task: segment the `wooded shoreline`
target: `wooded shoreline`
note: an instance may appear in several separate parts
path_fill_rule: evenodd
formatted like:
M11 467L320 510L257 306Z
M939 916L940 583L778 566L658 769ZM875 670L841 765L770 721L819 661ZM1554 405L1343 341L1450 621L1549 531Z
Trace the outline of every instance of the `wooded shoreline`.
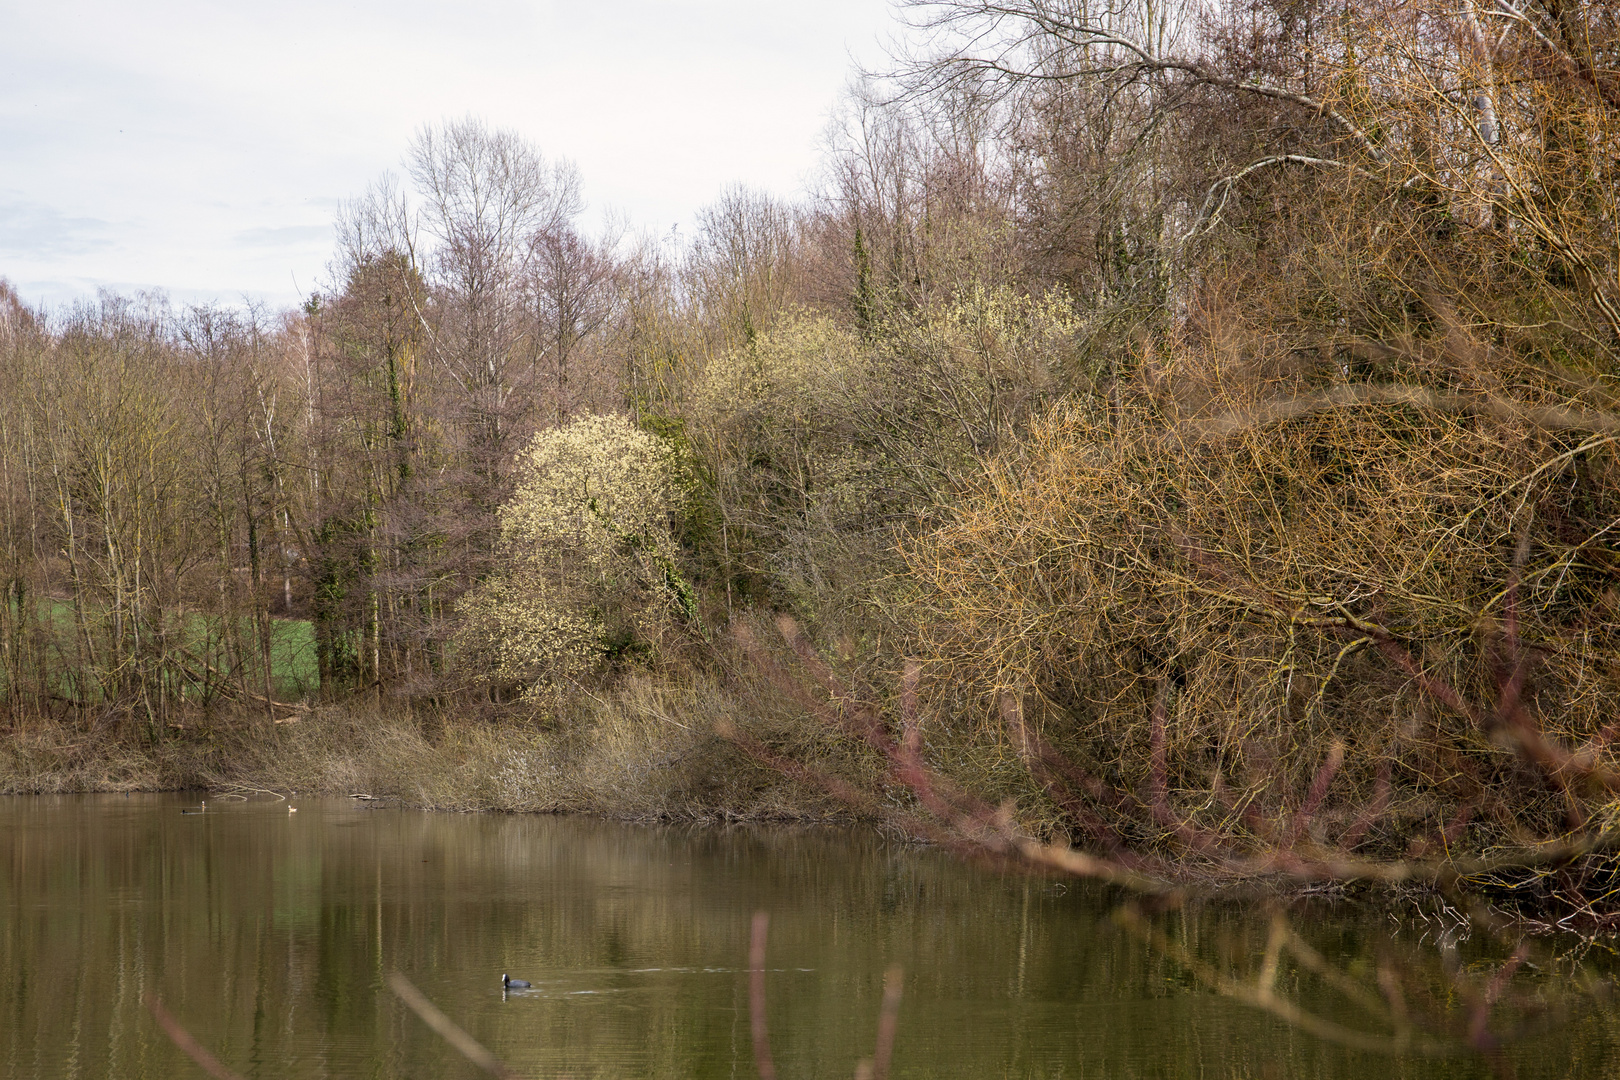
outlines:
M664 816L847 817L1157 894L1187 882L1257 879L1424 887L1597 933L1616 926L1620 705L1620 294L1620 24L1611 5L1130 6L904 3L919 45L849 99L818 189L798 203L736 188L705 210L690 242L583 230L584 182L572 165L473 118L424 127L404 152L408 182L385 179L341 210L331 280L295 312L172 306L160 295L106 295L63 311L36 311L0 290L0 786L13 791L242 783L307 790L376 789L421 805Z

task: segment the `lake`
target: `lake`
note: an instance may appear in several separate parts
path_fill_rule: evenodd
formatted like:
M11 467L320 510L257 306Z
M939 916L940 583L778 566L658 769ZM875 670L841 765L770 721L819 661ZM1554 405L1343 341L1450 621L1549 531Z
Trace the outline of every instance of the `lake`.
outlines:
M777 1072L783 1078L846 1077L873 1051L886 967L905 971L892 1077L1461 1077L1494 1075L1480 1058L1391 1058L1330 1045L1199 985L1178 962L1109 919L1120 898L1094 886L1032 878L854 831L637 826L568 817L435 814L338 799L237 801L209 799L205 814L181 814L199 794L0 798L0 1078L163 1078L205 1075L167 1040L141 1002L151 993L229 1067L248 1079L481 1077L397 999L385 980L398 971L521 1075L537 1077L753 1077L747 961L751 914L769 911L768 1017ZM1604 1076L1620 1071L1618 1024L1604 1009L1589 1009L1508 1053L1518 1076ZM1386 913L1343 904L1293 910L1294 923L1345 970L1421 934ZM1271 916L1250 906L1209 903L1156 920L1176 946L1204 958L1258 956L1265 948ZM1280 985L1341 1023L1364 1020L1306 973L1288 967ZM533 989L502 995L501 973L532 981Z

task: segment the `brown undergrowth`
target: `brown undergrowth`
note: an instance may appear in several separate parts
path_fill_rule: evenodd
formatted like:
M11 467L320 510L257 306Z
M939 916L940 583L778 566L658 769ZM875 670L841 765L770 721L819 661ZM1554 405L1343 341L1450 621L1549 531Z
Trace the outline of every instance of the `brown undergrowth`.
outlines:
M274 741L262 737L262 717L252 713L219 716L177 727L155 746L113 726L96 732L76 725L37 719L0 739L0 794L33 794L210 788L376 796L419 807L453 811L576 812L631 819L849 821L856 813L818 786L801 784L753 761L714 730L718 722L739 725L783 754L816 760L855 776L873 756L846 737L811 726L743 674L723 685L698 677L681 682L642 675L622 679L613 689L575 694L565 715L539 714L519 706L486 711L430 707L388 699L312 707L279 722Z
M1333 384L1269 398L1249 379L1242 395L1223 389L1217 364L1200 370L1207 393L1189 403L1184 372L1176 396L1152 384L1102 410L1073 405L1048 416L1017 455L994 463L952 523L908 547L922 736L999 743L1029 768L1046 794L1030 812L1046 835L1068 834L1090 846L1173 863L1182 874L1230 875L1235 855L1273 867L1284 854L1313 848L1388 865L1414 859L1491 860L1524 850L1608 849L1618 807L1614 718L1620 714L1620 640L1616 640L1619 417L1601 386L1558 386L1546 372L1520 371L1513 395L1469 382L1465 368L1413 353L1416 385ZM1603 922L1614 917L1612 870L1596 857L1557 880L1488 873L1474 883L1539 902L1554 893Z

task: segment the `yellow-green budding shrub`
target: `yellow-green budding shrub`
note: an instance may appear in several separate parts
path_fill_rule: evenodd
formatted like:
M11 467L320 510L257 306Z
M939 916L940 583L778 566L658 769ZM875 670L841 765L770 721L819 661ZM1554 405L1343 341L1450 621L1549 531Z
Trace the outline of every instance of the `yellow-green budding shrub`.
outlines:
M513 497L500 509L502 557L499 570L465 597L460 606L462 655L470 670L488 669L496 681L532 696L590 675L616 654L652 651L676 614L691 614L690 595L674 564L671 524L689 497L675 453L667 444L618 415L593 415L538 434L518 458L518 479Z

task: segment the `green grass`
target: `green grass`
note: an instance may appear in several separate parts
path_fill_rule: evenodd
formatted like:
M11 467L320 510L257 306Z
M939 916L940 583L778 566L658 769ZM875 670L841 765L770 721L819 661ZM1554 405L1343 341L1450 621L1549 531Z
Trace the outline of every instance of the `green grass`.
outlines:
M271 695L284 702L311 697L320 687L314 628L308 619L271 619ZM54 692L76 698L80 691L71 660L77 655L74 606L70 601L46 599L39 601L36 617L53 638L51 683ZM217 641L222 625L217 617L194 613L186 615L183 632L183 647L196 655L203 655L210 641ZM253 640L256 630L251 618L243 618L240 628L241 639ZM257 657L247 657L249 683L254 686L259 680ZM190 680L181 690L182 697L196 690L198 684ZM92 700L96 697L95 687L86 686ZM0 670L0 687L4 687L5 672Z
M271 673L275 695L282 700L295 700L312 694L319 688L319 674L313 625L309 620L274 619L272 625Z

